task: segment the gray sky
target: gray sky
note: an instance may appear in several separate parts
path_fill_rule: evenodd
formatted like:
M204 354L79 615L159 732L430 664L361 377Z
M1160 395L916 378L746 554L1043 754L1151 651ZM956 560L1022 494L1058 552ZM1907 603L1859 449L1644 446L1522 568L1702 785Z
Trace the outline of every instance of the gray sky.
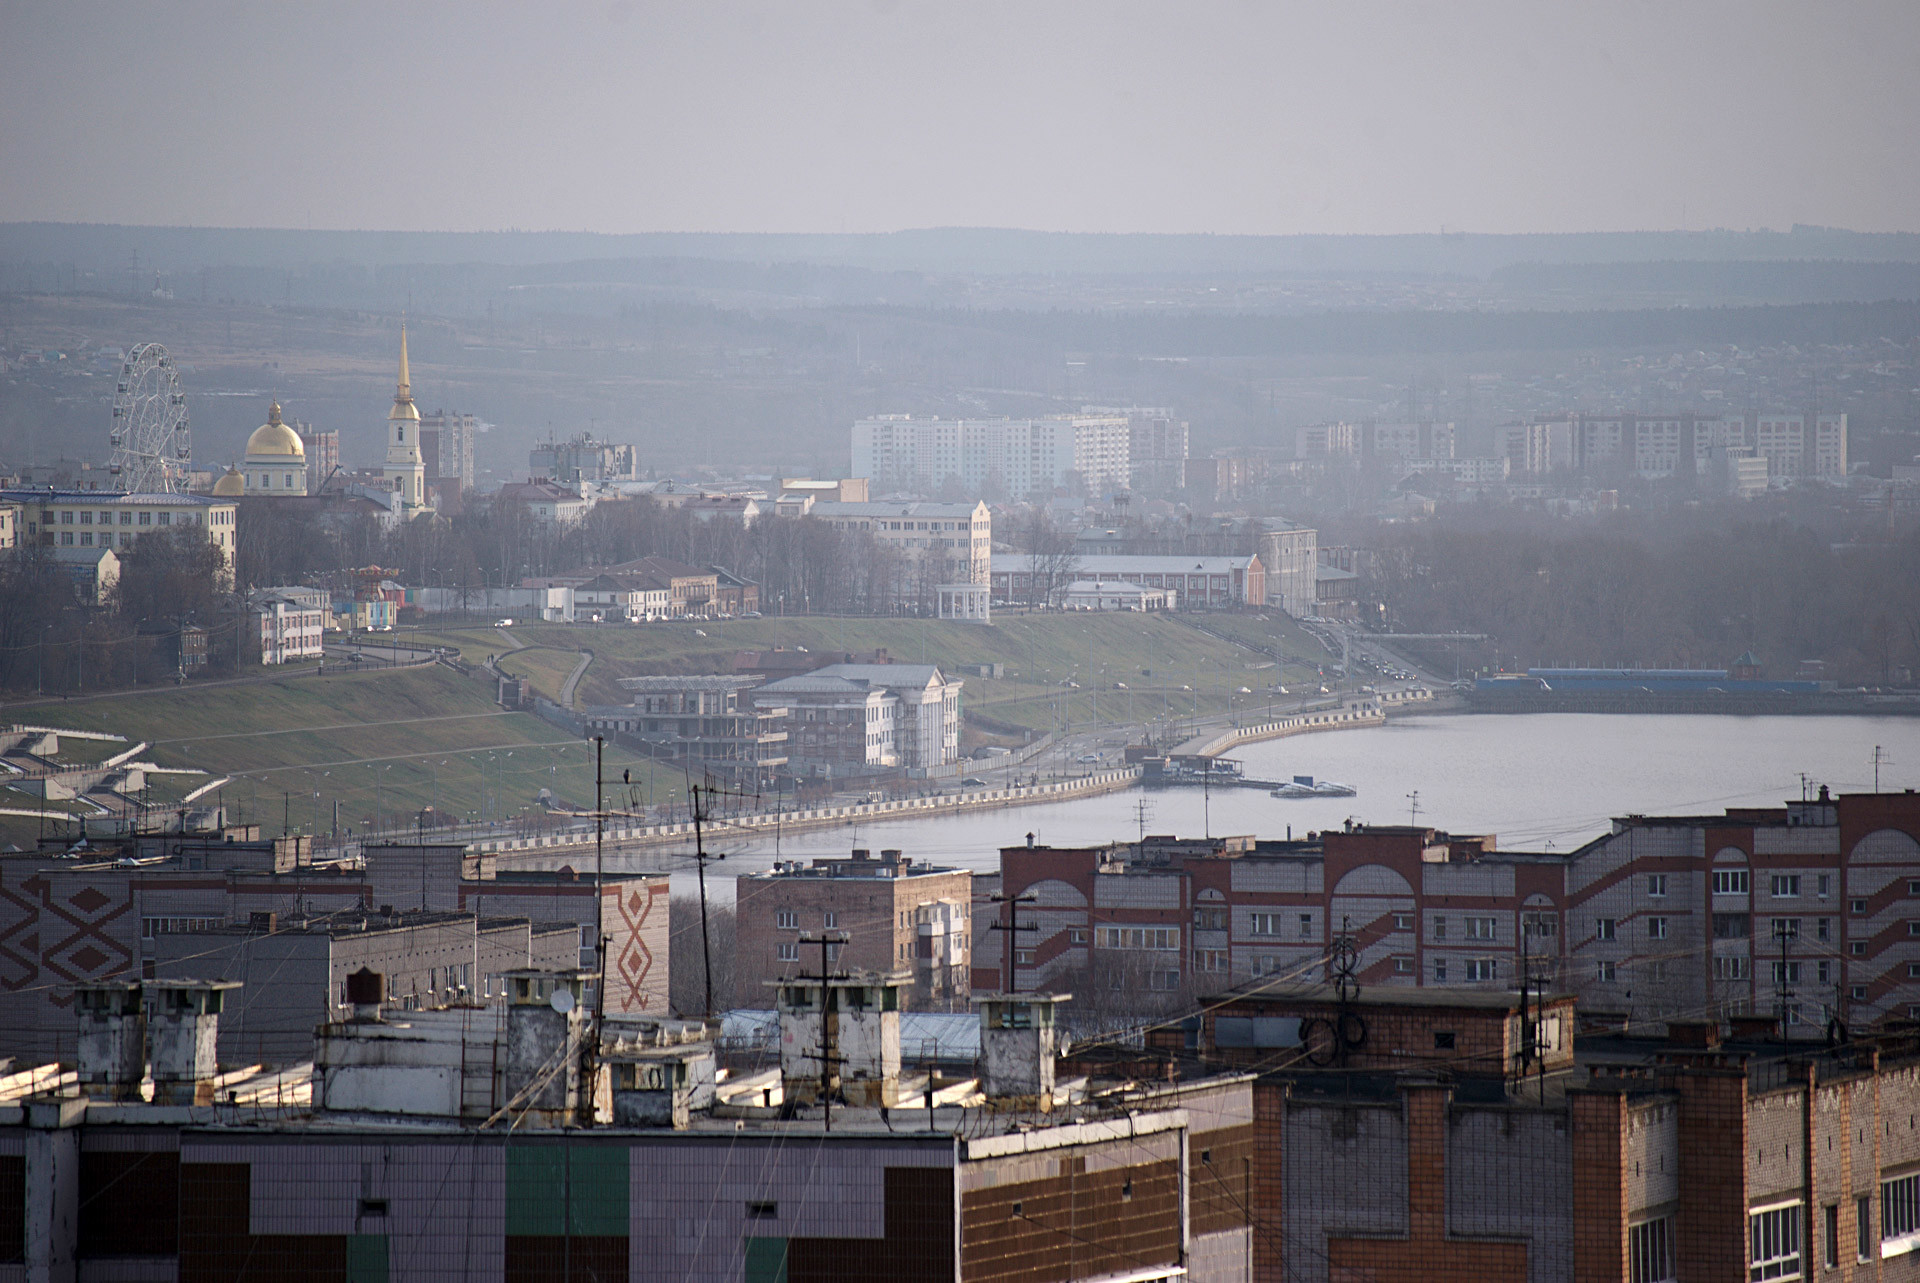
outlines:
M874 231L933 226L1225 233L1616 230L1826 224L1870 231L1920 230L1920 2L1599 0L1256 3L824 2L333 4L0 0L0 219L409 230Z

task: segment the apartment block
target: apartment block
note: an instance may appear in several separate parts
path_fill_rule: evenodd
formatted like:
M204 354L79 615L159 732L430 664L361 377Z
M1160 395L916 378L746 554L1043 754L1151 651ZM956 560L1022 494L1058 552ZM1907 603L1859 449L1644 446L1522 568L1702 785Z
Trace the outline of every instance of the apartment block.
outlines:
M131 549L140 537L153 532L191 532L206 538L220 553L230 575L235 556L237 509L232 501L185 493L142 493L24 488L0 491L0 502L19 504L24 522L18 541L58 549L114 548L123 551Z
M1624 817L1607 834L1566 853L1502 850L1493 835L1464 836L1407 826L1356 826L1292 840L1156 838L1092 848L1011 847L1000 854L1005 895L1039 894L1020 958L981 955L975 984L1003 988L1071 987L1135 976L1164 993L1263 977L1320 979L1336 937L1353 943L1357 979L1370 984L1510 990L1527 980L1577 995L1590 1018L1631 1025L1687 1012L1778 1017L1785 1037L1816 1042L1837 1031L1920 1017L1920 800L1912 793L1825 795L1804 801L1710 816Z
M881 545L898 551L911 571L923 571L917 577L930 582L987 584L992 562L992 514L985 503L883 502L851 503L820 501L814 502L808 514L837 528L865 532ZM911 595L912 584L902 590Z
M952 484L981 497L1018 498L1076 488L1091 494L1104 494L1130 487L1132 426L1126 414L1084 414L1025 419L939 420L900 415L879 416L855 422L851 431L852 476L868 479L877 490L936 495Z
M826 965L843 971L910 972L902 994L916 1010L966 1011L972 990L971 928L972 876L968 870L923 864L895 850L854 849L850 857L784 862L769 871L737 878L739 999L755 1006L765 985L799 975L820 973L820 945L806 945L800 938L845 933L846 943L828 945Z

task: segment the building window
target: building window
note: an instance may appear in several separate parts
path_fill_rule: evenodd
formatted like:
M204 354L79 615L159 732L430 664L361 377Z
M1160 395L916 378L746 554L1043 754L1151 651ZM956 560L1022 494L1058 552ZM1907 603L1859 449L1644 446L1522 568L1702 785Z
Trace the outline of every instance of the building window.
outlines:
M1711 916L1714 939L1738 939L1747 938L1751 935L1750 915L1742 913L1716 913Z
M836 911L830 910L824 911L824 926L829 929L837 927L837 915Z
M776 916L776 928L781 929L798 929L798 916L796 910L778 910Z
M1611 941L1617 939L1617 920L1612 918L1596 918L1595 923L1595 939L1603 941Z
M1667 884L1668 874L1653 874L1646 877L1646 894L1651 897L1664 897L1667 893Z
M1180 944L1178 928L1100 928L1098 940L1100 947L1114 949L1179 950Z
M1714 957L1713 962L1714 979L1723 981L1746 980L1750 974L1750 960L1743 957Z
M1454 1050L1456 1045L1456 1035L1454 1031L1434 1031L1434 1049L1439 1050Z
M1468 959L1466 979L1470 982L1491 981L1496 979L1495 960L1488 958Z
M1436 915L1432 921L1432 934L1434 940L1445 940L1447 936L1446 920L1444 916Z
M1909 920L1907 923L1907 934L1911 937L1920 937L1920 920Z
M1800 894L1800 886L1801 880L1799 875L1776 875L1771 876L1771 895L1775 898L1797 898Z
M1750 1283L1796 1277L1801 1273L1799 1205L1795 1204L1754 1213L1750 1217Z
M1824 1253L1824 1264L1829 1269L1837 1268L1839 1261L1839 1241L1840 1233L1838 1204L1825 1205L1823 1217L1825 1234Z
M789 962L797 962L799 958L799 946L797 942L782 942L777 945L777 956L780 961Z
M1920 1173L1881 1182L1881 1256L1891 1256L1890 1245L1903 1251L1912 1248L1920 1237Z
M1863 941L1853 941L1848 943L1848 951L1851 956L1862 957L1866 955L1867 951L1867 944Z
M1015 962L1019 965L1030 965L1034 962L1035 952L1030 949L1016 949L1015 954Z
M1496 940L1496 918L1469 916L1465 919L1466 925L1466 938L1472 940Z
M1773 918L1770 925L1770 936L1774 941L1798 939L1800 933L1800 920L1796 918Z
M1226 930L1228 925L1228 909L1208 907L1194 909L1194 924L1198 930Z
M1664 1283L1675 1278L1672 1221L1671 1215L1629 1227L1629 1283Z
M1832 878L1830 874L1819 874L1817 880L1817 895L1823 899L1831 896Z
M1776 986L1786 984L1798 984L1801 977L1801 963L1797 961L1774 961L1771 965L1773 982Z
M1393 930L1398 931L1409 931L1413 929L1413 914L1397 912L1392 915L1393 919Z
M1749 875L1747 870L1742 869L1714 870L1713 877L1713 894L1746 894L1749 890Z
M1396 974L1412 974L1414 970L1414 960L1409 957L1395 957L1394 962L1394 970Z
M1276 936L1281 934L1280 924L1283 915L1275 913L1263 913L1257 912L1250 915L1251 933L1255 935Z
M1617 964L1612 961L1599 961L1596 968L1596 980L1603 983L1611 983L1617 980Z
M1445 983L1448 978L1448 972L1447 959L1435 959L1433 970L1434 980L1438 983Z
M1873 1255L1872 1212L1873 1198L1869 1195L1856 1197L1856 1259L1863 1262L1871 1260Z
M1863 898L1855 898L1849 900L1849 913L1856 915L1865 915L1868 911L1868 901Z
M1069 929L1069 944L1084 945L1089 944L1090 934L1089 928L1077 927Z
M1313 935L1312 915L1308 913L1300 913L1298 917L1299 932L1302 939L1308 939Z
M1828 918L1818 918L1816 922L1816 939L1825 943L1832 940L1832 920Z
M1668 937L1668 919L1660 916L1647 918L1647 935L1650 940L1662 940Z
M1852 985L1849 990L1849 996L1852 1001L1859 1002L1863 1002L1867 1000L1868 994L1868 988L1864 985Z

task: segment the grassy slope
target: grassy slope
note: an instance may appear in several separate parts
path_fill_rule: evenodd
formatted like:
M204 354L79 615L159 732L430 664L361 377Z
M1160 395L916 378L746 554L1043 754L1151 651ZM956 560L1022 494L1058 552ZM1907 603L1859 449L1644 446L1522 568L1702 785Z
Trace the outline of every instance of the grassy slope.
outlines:
M507 817L529 806L538 788L551 787L562 800L591 806L593 783L590 749L530 714L506 713L493 703L487 686L440 667L420 670L298 678L276 683L149 694L32 710L35 723L110 731L153 743L150 758L162 765L193 766L236 778L223 789L228 805L277 829L284 815L283 793L292 793L293 824L306 831L313 827L317 790L321 828L330 825L334 800L340 803L341 825L359 828L379 811L396 823L428 804L450 815L488 811ZM611 781L630 768L643 780L651 767L609 747L604 771ZM661 795L680 782L675 774L659 784ZM19 825L8 825L9 840L19 841ZM36 822L25 820L29 837Z
M1118 720L1129 717L1128 693L1113 689L1119 681L1131 688L1134 719L1224 711L1228 695L1244 685L1259 693L1276 681L1301 682L1312 673L1310 667L1253 668L1267 659L1161 615L1003 615L990 628L954 622L819 617L621 626L518 625L513 634L533 647L505 660L507 671L529 674L542 693L552 694L569 671L579 649L593 649L597 658L580 682L581 703L625 703L617 678L637 674L729 671L736 651L780 645L868 653L881 646L900 662L933 662L965 678L965 706L997 720L1030 727L1051 727L1072 700L1072 720ZM1281 616L1206 616L1209 628L1310 661L1319 646ZM423 633L434 644L459 646L466 657L477 660L502 649L499 635L490 628ZM996 662L1005 666L1003 679L964 672L965 667ZM1066 697L1056 694L1069 679L1082 688Z
M336 798L342 825L358 828L379 812L395 823L430 803L444 814L510 816L527 807L542 786L569 803L590 804L594 790L588 749L537 717L498 710L487 683L434 668L308 677L237 687L170 690L32 710L33 722L112 732L153 743L152 760L236 776L223 795L235 812L277 828L289 792L295 827L329 826ZM616 627L517 626L514 635L532 647L505 660L506 670L531 676L543 694L554 695L584 647L597 656L581 683L581 703L625 703L617 678L634 674L728 671L736 651L780 645L865 652L884 646L896 660L934 662L965 677L965 707L996 722L1044 730L1064 722L1174 719L1226 710L1229 694L1248 686L1240 707L1262 709L1266 688L1277 680L1300 684L1311 669L1262 667L1268 660L1167 617L1130 615L1004 616L991 627L937 621L816 618ZM1277 616L1207 616L1209 626L1292 656L1313 657L1317 646ZM684 781L609 748L605 776L614 781L627 769L661 801ZM474 662L504 649L496 631L480 628L418 633L421 640L458 647ZM31 840L37 822L0 818L0 841ZM1000 680L963 672L966 665L1004 664ZM6 805L34 805L22 795L11 795Z

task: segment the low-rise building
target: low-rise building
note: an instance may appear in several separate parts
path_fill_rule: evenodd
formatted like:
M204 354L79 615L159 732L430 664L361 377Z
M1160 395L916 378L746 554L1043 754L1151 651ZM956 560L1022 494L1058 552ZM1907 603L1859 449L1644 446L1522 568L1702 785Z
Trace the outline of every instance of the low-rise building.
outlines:
M520 507L535 522L546 525L569 526L582 522L593 507L593 499L541 475L526 482L511 482L504 485L495 494L495 503Z
M1195 556L1110 554L1051 557L1020 553L995 553L992 558L992 584L995 600L1010 602L1045 601L1048 593L1077 578L1128 582L1175 592L1180 609L1194 610L1266 605L1268 600L1266 571L1260 556ZM1310 561L1307 570L1310 592L1312 571Z
M1117 611L1158 612L1177 608L1178 593L1119 580L1096 580L1075 580L1060 591L1056 604L1068 611Z
M965 869L919 863L897 850L882 850L876 859L868 849L854 849L850 857L783 862L771 870L735 879L739 950L736 961L743 994L760 993L762 986L819 969L819 945L809 951L799 942L805 936L845 934L845 945L830 946L829 964L839 970L901 972L911 975L901 994L916 1010L966 1011L971 990L970 936L971 874Z
M323 589L269 588L250 593L249 605L259 630L262 664L277 664L320 658L323 654L324 635L331 620L327 593Z

